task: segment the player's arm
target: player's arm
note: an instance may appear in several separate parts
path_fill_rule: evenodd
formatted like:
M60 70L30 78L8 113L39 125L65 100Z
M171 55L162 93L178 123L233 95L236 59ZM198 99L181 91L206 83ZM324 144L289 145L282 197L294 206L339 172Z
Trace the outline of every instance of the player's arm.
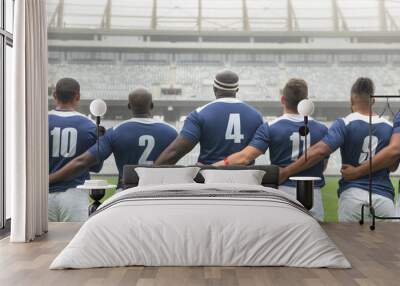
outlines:
M325 172L327 168L329 162L329 158L327 158L324 160L323 171Z
M196 144L181 135L179 135L160 155L157 159L154 164L157 165L171 165L175 164L184 156L194 148Z
M92 172L96 173L100 172L103 166L103 163L105 162L102 161L96 164L91 167L90 167L89 171Z
M103 166L104 161L101 161L96 164L90 167L89 171L91 172L95 172L96 173L100 172ZM98 128L99 128L96 132L98 131L99 137L99 138L106 134L106 130L105 127L100 125ZM92 134L94 142L94 145L97 144L97 138L96 134Z
M99 147L96 143L84 153L74 159L67 164L59 170L49 175L49 183L51 184L71 179L72 178L95 167L96 165L100 164L112 154L113 129L109 129L104 136L99 139Z
M394 133L391 138L389 145L376 154L372 159L372 173L383 169L389 168L393 168L397 169L396 165L400 158L400 133ZM353 180L358 178L369 174L369 159L357 167L349 165L343 165L341 170L343 178L347 180Z
M287 180L291 176L297 173L308 169L326 158L343 144L346 132L346 127L345 122L341 119L337 119L332 125L323 139L314 145L308 150L307 155L307 161L304 155L299 159L287 167L280 170L280 182Z
M196 111L192 111L185 120L183 127L180 134L160 155L157 159L154 164L157 165L168 165L175 164L184 156L194 148L197 143L200 139L202 132L200 115Z
M227 161L229 165L248 165L258 157L264 153L260 150L252 146L247 146L242 150L227 157L226 160ZM221 166L225 165L224 159L213 164L215 166Z
M389 171L391 172L395 172L398 168L400 163L400 161L399 159L396 163L389 167Z
M229 165L248 165L258 157L266 152L269 147L270 141L270 128L268 123L262 123L257 129L253 137L248 146L243 149L239 152L233 154L227 157L225 160ZM224 160L214 163L215 166L220 166L225 165Z
M49 183L52 184L71 179L76 176L90 169L90 168L98 163L96 157L92 155L88 150L86 152L69 162L69 163L59 170L49 175Z
M296 161L288 166L280 170L280 182L284 182L291 176L302 171L307 170L326 158L330 154L332 153L332 149L328 145L322 141L320 141L309 149L307 153L307 160L305 160L305 156L303 155Z
M324 173L327 169L330 157L329 155L328 158L327 156L323 162L323 171ZM322 129L323 135L324 137L328 135L329 130L324 124L323 126L323 131Z

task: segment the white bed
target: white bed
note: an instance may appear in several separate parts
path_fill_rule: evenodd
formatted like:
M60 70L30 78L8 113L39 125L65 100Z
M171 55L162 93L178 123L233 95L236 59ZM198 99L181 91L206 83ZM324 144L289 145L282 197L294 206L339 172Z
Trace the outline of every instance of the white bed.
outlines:
M135 265L154 266L279 266L347 268L351 265L319 225L298 202L294 201L275 189L252 185L214 184L194 184L136 187L117 194L102 204L98 210L81 228L73 239L51 264L50 269L108 267Z

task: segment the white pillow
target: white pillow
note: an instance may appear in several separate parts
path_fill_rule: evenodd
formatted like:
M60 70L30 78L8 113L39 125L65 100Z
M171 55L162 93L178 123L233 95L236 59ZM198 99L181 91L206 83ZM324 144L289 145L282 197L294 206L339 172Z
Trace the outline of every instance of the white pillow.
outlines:
M139 167L134 169L138 175L139 179L138 186L162 185L171 184L177 184L194 183L194 179L201 168L196 167L174 168L153 168Z
M238 184L257 185L261 185L264 176L266 172L261 170L202 170L201 173L205 179L205 183L231 183Z

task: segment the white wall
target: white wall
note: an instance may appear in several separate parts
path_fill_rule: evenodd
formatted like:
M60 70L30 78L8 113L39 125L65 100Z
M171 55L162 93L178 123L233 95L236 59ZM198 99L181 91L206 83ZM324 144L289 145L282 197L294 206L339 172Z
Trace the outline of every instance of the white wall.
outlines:
M11 92L11 78L13 65L12 60L12 48L8 46L6 46L6 59L5 64L6 62L5 82L6 90L5 89L5 94L10 94ZM5 203L6 211L6 219L11 218L11 195L10 190L6 189L5 195L6 205Z

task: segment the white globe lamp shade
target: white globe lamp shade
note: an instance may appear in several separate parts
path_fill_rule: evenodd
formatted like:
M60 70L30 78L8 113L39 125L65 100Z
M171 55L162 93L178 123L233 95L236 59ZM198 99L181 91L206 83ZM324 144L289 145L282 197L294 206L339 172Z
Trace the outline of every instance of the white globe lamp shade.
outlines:
M298 108L298 113L303 116L311 116L314 112L314 105L312 101L308 99L303 99L298 105L297 110Z
M96 117L100 117L104 115L105 114L107 110L107 106L104 100L100 99L94 99L90 104L90 111L92 115Z

